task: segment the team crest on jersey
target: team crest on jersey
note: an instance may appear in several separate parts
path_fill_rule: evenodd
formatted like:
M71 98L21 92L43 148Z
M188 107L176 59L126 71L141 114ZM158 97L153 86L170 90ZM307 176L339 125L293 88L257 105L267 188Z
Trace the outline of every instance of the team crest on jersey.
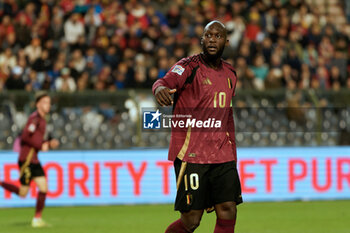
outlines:
M184 69L183 67L179 65L175 65L171 72L176 73L180 75L183 75L181 74L185 71L185 67Z
M35 123L34 125L33 123L28 126L28 131L32 133L34 133L36 129Z

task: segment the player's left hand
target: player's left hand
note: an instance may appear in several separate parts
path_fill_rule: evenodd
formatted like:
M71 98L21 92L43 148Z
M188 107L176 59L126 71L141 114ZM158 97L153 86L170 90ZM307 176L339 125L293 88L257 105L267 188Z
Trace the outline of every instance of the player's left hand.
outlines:
M49 142L51 150L52 149L56 149L59 145L60 144L58 140L56 139L51 139Z

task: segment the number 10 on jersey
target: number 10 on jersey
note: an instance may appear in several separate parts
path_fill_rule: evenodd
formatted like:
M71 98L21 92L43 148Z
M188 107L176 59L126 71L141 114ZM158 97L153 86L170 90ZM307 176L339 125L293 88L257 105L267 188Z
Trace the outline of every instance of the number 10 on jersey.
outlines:
M219 106L221 108L225 108L226 102L226 93L224 92L215 92L214 97L214 102L213 100L214 108L217 108Z

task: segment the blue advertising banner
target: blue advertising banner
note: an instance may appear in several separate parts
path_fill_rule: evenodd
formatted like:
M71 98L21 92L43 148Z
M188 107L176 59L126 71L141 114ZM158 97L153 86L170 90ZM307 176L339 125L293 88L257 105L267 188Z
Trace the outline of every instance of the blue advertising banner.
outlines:
M176 195L176 185L172 162L166 160L167 156L167 150L145 150L87 151L54 151L40 154L39 156L47 175L49 187L47 199L47 205L55 206L66 205L99 205L122 204L155 203L173 203ZM310 147L306 148L246 148L238 149L238 170L240 174L243 196L244 201L274 201L326 199L343 199L350 198L350 147ZM17 154L13 152L4 151L0 153L0 180L18 184L18 177ZM0 207L8 207L31 206L35 205L36 190L33 184L31 190L27 197L22 199L0 188Z

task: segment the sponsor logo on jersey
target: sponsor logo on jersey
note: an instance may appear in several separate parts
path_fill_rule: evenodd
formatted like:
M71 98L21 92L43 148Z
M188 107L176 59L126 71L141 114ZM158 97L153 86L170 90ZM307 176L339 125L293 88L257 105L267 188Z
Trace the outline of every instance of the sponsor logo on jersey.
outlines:
M208 77L206 77L203 81L202 83L205 85L212 85L212 83Z
M179 65L175 65L173 69L172 68L171 72L176 73L179 75L183 75L181 74L185 71L185 67L184 69L183 67Z

